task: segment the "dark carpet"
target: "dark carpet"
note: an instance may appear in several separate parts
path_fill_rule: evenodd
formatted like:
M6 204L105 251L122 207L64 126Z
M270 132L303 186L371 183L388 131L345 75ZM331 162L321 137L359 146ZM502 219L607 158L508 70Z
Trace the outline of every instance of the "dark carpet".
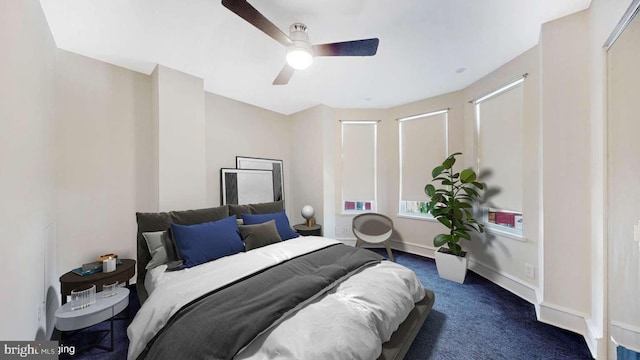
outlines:
M438 278L434 260L393 250L397 262L414 270L425 287L434 291L436 298L434 307L406 356L405 360L460 360L467 359L482 360L486 359L531 360L536 359L553 360L592 359L584 339L580 335L538 322L535 313L534 306L476 274L469 271L463 285ZM126 359L128 344L126 329L131 319L115 321L115 351L109 352L98 349L91 349L75 355L72 359ZM65 337L63 343L80 347L96 341L102 334L96 331L109 329L109 322L104 322ZM135 286L131 287L130 304L131 315L135 315L139 307ZM109 346L109 337L101 342L105 345ZM120 316L127 314L125 310Z

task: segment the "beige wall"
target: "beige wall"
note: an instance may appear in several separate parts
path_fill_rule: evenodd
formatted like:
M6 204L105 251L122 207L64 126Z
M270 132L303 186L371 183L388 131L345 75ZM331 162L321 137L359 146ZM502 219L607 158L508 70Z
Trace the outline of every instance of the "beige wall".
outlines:
M542 78L543 200L544 301L553 306L559 306L575 310L580 313L589 313L590 296L575 296L575 294L590 294L590 275L588 238L589 234L589 206L590 202L589 179L589 130L587 126L590 114L588 104L589 94L588 57L588 10L543 25L541 37ZM569 292L566 285L571 283Z
M206 206L206 158L205 109L203 80L193 76L158 64L152 73L154 90L153 95L158 97L154 101L158 108L153 110L158 129L158 199L160 211L166 211L201 208Z
M636 17L608 51L607 58L607 95L608 103L607 142L608 156L607 160L608 206L609 229L608 238L608 253L609 311L610 335L618 344L640 352L640 243L633 240L633 226L639 226L640 216L640 190L637 185L640 177L640 143L638 139L640 132L640 122L638 122L637 100L640 95L640 72L637 67L640 62L640 17Z
M152 177L153 155L151 132L151 106L150 77L58 49L56 72L56 169L58 233L58 273L62 274L105 253L115 253L124 258L136 258L135 236L136 232L135 212L157 210L157 200L151 186L157 180Z
M39 3L35 0L23 1L0 0L0 121L0 225L3 235L1 240L4 257L0 264L3 273L2 292L0 299L0 340L15 340L45 339L53 324L51 316L45 316L44 306L48 295L52 295L54 304L58 287L57 278L49 269L55 269L56 253L55 220L53 136L54 126L54 80L55 46Z
M292 224L303 223L304 219L300 212L303 206L310 205L314 208L316 222L323 226L323 235L333 237L334 211L330 204L327 200L335 193L335 167L332 160L336 143L333 137L335 126L333 122L334 110L326 106L317 106L288 116L292 126L291 153L291 166L292 172L291 183L294 190L292 206L289 215Z
M535 290L538 286L540 269L538 258L539 242L539 210L540 187L539 182L542 147L540 145L540 99L539 90L540 74L539 47L535 46L497 69L468 87L464 89L465 129L465 153L468 166L474 166L477 155L476 142L477 144L475 106L467 101L476 99L494 91L526 74L526 78L523 85L524 114L523 123L523 170L522 207L524 222L522 237L505 234L487 227L486 235L475 241L467 244L477 265L472 268L499 283L531 302L536 302ZM527 264L535 266L536 277L532 279L526 276L525 268ZM489 178L485 181L489 187L500 187Z
M236 156L243 156L274 159L282 159L285 183L284 195L287 213L291 215L291 209L293 194L291 183L291 165L290 157L291 135L292 131L291 124L284 115L267 110L211 93L205 93L206 147L206 196L207 206L220 206L220 168L236 168Z

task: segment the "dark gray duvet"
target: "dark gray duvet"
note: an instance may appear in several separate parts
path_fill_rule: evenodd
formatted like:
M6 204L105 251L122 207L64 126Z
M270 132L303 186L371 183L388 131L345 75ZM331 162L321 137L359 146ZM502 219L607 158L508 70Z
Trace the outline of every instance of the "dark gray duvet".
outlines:
M373 252L340 244L336 244L295 258L252 275L246 278L214 291L186 305L173 316L166 325L149 343L138 359L230 359L260 333L279 319L283 314L326 290L339 280L349 274L380 262L382 257Z

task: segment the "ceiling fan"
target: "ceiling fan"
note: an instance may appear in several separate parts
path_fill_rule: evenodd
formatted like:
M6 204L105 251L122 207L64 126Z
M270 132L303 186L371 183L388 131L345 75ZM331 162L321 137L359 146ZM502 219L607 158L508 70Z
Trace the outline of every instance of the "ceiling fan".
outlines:
M307 32L307 27L301 23L295 23L290 26L290 35L287 35L276 26L245 0L222 0L222 5L283 45L287 47L287 62L274 80L273 85L287 85L295 70L303 70L312 64L314 57L321 56L372 56L376 54L379 42L378 38L314 45L310 44Z

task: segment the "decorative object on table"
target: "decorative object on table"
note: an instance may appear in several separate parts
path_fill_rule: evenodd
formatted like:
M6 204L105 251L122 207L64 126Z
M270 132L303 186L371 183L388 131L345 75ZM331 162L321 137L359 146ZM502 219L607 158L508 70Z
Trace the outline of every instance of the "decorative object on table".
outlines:
M117 259L118 258L117 254L109 253L110 254L99 255L101 256L97 257L96 261L101 263L102 262L105 260L113 259Z
M307 227L312 227L315 223L314 214L315 216L315 211L313 207L309 205L305 205L302 209L301 211L301 215L306 219L306 223Z
M267 200L270 201L277 201L284 200L284 184L283 161L284 160L237 156L236 157L236 168L239 169L268 170L272 171L273 196L273 200Z
M87 307L96 303L96 287L94 283L90 285L86 285L75 289L71 291L71 310L79 310Z
M109 297L114 296L117 292L119 282L115 281L114 283L106 284L103 285L102 292L102 297Z
M356 247L362 246L366 243L376 245L383 244L391 261L395 262L389 243L389 240L393 231L393 220L383 214L375 213L364 213L354 217L352 221L352 230L357 240L356 243Z
M440 277L460 283L464 282L467 269L467 259L466 254L458 243L461 239L472 240L471 232L483 233L485 227L474 218L472 211L474 203L480 199L480 191L484 189L485 185L477 181L477 175L472 169L468 168L456 173L453 169L457 156L463 154L458 152L447 157L441 165L435 167L432 171L432 182L440 182L441 187L437 188L431 183L426 185L424 191L431 198L426 208L432 216L449 229L449 233L435 235L433 240L434 246L439 247L435 255L436 265Z
M94 262L83 264L81 268L82 272L86 272L96 270L101 269L102 265L101 262L96 262L98 261Z
M116 259L114 258L109 259L103 260L102 265L103 263L103 272L106 273L110 272L115 271L116 267Z
M86 276L89 275L103 272L103 261L96 261L94 262L84 264L80 267L76 268L71 271L75 274L82 276ZM118 259L116 254L115 263L116 267L123 264L122 260Z
M103 274L101 266L98 272L82 276L78 275L77 271L81 271L81 268L74 269L64 274L59 278L60 282L60 286L61 300L62 304L67 303L67 298L71 293L72 290L78 288L88 285L95 284L97 290L101 290L105 284L109 284L117 281L120 283L126 283L127 287L131 278L135 276L136 272L135 266L136 261L131 259L119 259L117 261L117 266L115 271Z

